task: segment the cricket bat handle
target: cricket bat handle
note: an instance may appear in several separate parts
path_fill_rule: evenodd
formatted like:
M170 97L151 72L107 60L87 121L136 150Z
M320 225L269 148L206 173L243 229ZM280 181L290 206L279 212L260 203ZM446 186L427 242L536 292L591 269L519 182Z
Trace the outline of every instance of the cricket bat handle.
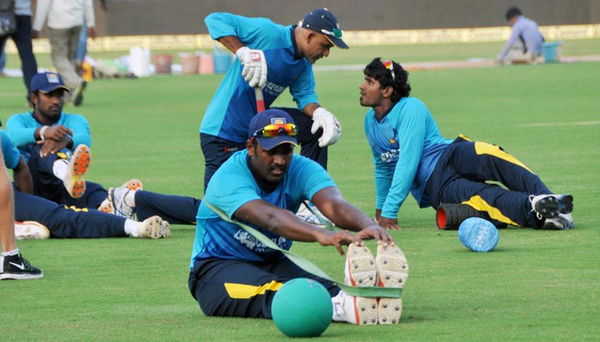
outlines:
M261 112L265 110L265 106L262 89L260 87L256 87L254 88L256 101L257 113Z

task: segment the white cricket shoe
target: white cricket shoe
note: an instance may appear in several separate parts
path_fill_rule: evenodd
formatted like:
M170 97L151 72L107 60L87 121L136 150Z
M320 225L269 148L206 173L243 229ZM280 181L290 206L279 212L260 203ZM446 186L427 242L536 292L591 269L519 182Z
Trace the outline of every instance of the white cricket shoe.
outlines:
M171 237L170 224L166 221L163 220L157 215L150 217L143 221L140 228L139 238L149 238L154 239L167 238Z
M108 200L113 210L113 214L130 219L135 220L135 212L134 207L128 206L125 200L125 196L132 190L122 187L118 187L116 188L109 188L108 193Z
M309 204L305 203L302 203L297 212L296 215L298 217L302 220L307 223L324 227L331 222L314 206L310 206L309 210Z
M15 222L14 228L15 234L15 238L18 240L33 240L48 239L50 236L50 232L48 228L44 225L35 221L24 221L22 222Z
M545 221L542 228L552 230L567 230L573 228L575 224L570 213L566 214L560 213L557 217L544 219Z
M114 209L109 197L107 197L100 205L97 209L99 211L104 212L110 214L115 214Z
M398 246L394 243L385 246L383 242L378 242L376 261L377 275L377 285L380 287L387 287L402 288L404 285L408 276L409 267L406 258ZM402 312L402 298L380 298L378 302L378 320L379 324L394 324L399 322Z
M572 212L573 208L573 196L566 194L561 195L553 194L544 194L540 195L531 195L529 198L532 209L540 220L544 218L555 218L559 216L559 214L568 214Z
M98 210L107 213L111 214L115 214L114 206L109 195L101 204L97 209ZM143 190L143 185L141 181L137 179L131 179L121 185L121 188L126 188L130 190ZM133 215L133 219L137 218L136 217L135 212Z
M341 321L359 325L372 325L377 324L377 298L360 297L348 295L342 289L332 300L334 311L333 321ZM376 270L375 259L367 246L359 246L353 243L348 247L345 269L345 276L344 283L351 286L366 287L375 286L376 282Z

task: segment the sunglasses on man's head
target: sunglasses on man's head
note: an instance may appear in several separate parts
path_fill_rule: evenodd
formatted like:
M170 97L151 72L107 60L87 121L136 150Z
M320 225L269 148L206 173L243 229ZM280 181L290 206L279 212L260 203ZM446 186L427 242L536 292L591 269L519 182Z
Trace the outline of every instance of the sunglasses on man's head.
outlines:
M332 36L336 38L342 38L343 34L341 30L337 28L334 27L331 31L325 29L321 29L320 32L326 35Z
M381 63L383 64L385 68L389 70L391 74L392 79L395 83L395 75L393 61L391 60L386 60Z
M269 138L277 136L283 133L289 136L296 136L297 134L296 125L291 123L285 124L272 124L265 126L265 127L254 132L253 137L261 136Z

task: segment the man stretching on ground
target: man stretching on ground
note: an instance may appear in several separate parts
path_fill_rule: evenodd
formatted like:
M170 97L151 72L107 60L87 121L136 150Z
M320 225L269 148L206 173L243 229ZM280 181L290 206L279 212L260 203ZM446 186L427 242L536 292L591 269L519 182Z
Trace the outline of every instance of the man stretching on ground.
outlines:
M224 212L229 217L249 224L261 232L283 249L289 249L294 241L317 242L324 246L333 246L343 255L342 246L349 245L346 269L346 284L365 286L403 287L408 269L404 256L387 231L345 200L325 170L316 162L293 153L297 134L293 118L282 110L271 109L255 115L249 123L246 149L236 153L216 171L210 182L198 212L196 235L191 259L189 283L190 291L206 315L213 316L258 317L271 318L271 303L276 292L285 282L295 278L306 277L320 282L330 293L334 309L333 320L358 324L397 323L401 317L401 299L385 299L378 302L376 298L351 297L333 283L302 270L280 252L267 247L238 225L224 220L207 206L207 202ZM303 201L308 199L312 201L328 219L343 230L329 231L301 220L293 214ZM361 241L374 238L379 241L377 262ZM395 273L394 277L382 276Z

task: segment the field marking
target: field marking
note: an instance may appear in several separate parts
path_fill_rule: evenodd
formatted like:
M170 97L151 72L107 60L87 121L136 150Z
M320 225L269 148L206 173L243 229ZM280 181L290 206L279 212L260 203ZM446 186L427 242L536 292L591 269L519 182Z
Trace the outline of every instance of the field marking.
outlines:
M584 126L599 125L600 121L580 121L576 122L547 122L529 123L516 125L519 127L549 127L572 126Z

